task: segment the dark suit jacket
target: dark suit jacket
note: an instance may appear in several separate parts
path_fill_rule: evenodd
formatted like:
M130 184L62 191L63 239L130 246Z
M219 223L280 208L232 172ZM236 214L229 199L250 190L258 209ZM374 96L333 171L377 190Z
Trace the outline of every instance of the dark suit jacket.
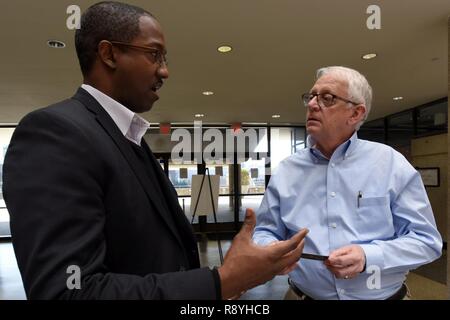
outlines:
M33 112L24 117L16 128L5 158L3 172L3 188L4 196L11 218L12 241L28 298L35 299L216 299L220 293L216 271L205 268L200 269L197 247L191 228L177 201L176 192L158 164L155 178L151 179L130 144L107 113L90 94L80 88L73 98ZM66 282L73 273L67 271L70 265L79 266L81 271L81 289L68 290ZM156 161L150 151L152 161Z

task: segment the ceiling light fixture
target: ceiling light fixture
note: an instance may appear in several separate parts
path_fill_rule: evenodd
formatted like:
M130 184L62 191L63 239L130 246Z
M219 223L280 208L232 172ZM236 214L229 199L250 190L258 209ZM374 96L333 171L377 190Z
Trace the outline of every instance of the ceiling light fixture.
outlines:
M48 46L52 48L65 48L66 46L67 45L63 42L58 40L48 40L47 43Z
M221 46L217 48L218 51L222 53L227 53L232 51L232 47L227 45L223 45L225 46Z
M370 60L376 58L377 56L377 54L375 53L367 53L369 54L364 54L362 57L362 59L366 60Z
M211 91L205 91L201 93L204 95L207 96L213 95L215 93Z
M201 118L204 117L204 114L195 114L196 119L197 118Z
M272 114L272 118L278 118L282 117L278 114L274 114L273 116Z
M396 96L398 97L393 97L394 102L395 101L398 101L403 100L403 97L401 96Z

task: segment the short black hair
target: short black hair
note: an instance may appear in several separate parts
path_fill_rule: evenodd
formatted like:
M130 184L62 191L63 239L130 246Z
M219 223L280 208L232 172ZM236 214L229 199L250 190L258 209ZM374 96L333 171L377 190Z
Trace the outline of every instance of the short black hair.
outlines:
M83 75L87 75L90 71L96 58L97 48L98 44L102 40L130 42L139 34L139 18L146 15L155 18L152 14L141 8L131 5L119 2L111 1L105 1L94 4L82 14L80 28L75 31L75 45L78 58L81 69Z

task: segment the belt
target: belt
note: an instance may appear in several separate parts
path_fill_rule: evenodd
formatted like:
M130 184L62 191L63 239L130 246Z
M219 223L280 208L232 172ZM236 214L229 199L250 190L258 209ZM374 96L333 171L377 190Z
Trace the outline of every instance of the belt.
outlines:
M316 300L302 292L291 280L292 279L288 278L288 282L291 290L302 300ZM408 291L407 287L405 283L403 283L400 289L391 296L386 299L387 300L401 300L407 295Z

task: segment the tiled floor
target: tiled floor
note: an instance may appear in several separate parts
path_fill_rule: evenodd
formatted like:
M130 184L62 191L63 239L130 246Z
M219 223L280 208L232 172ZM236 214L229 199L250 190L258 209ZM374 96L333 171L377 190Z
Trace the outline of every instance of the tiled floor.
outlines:
M18 270L17 265L12 246L10 242L0 242L0 300L21 300L26 298L24 292L20 274ZM445 285L437 281L427 278L437 272L437 268L446 267L445 262L446 258L444 255L441 262L434 263L435 267L425 272L416 273L412 272L408 275L407 283L412 294L412 299L425 300L442 300L447 299L447 290ZM288 287L287 282L287 276L277 276L271 281L246 292L240 299L243 300L274 300L283 299L285 293ZM204 241L199 243L200 255L202 265L214 266L220 264L217 242L213 241ZM229 247L231 241L222 241L223 253L225 254ZM442 278L442 274L440 274L438 279Z

